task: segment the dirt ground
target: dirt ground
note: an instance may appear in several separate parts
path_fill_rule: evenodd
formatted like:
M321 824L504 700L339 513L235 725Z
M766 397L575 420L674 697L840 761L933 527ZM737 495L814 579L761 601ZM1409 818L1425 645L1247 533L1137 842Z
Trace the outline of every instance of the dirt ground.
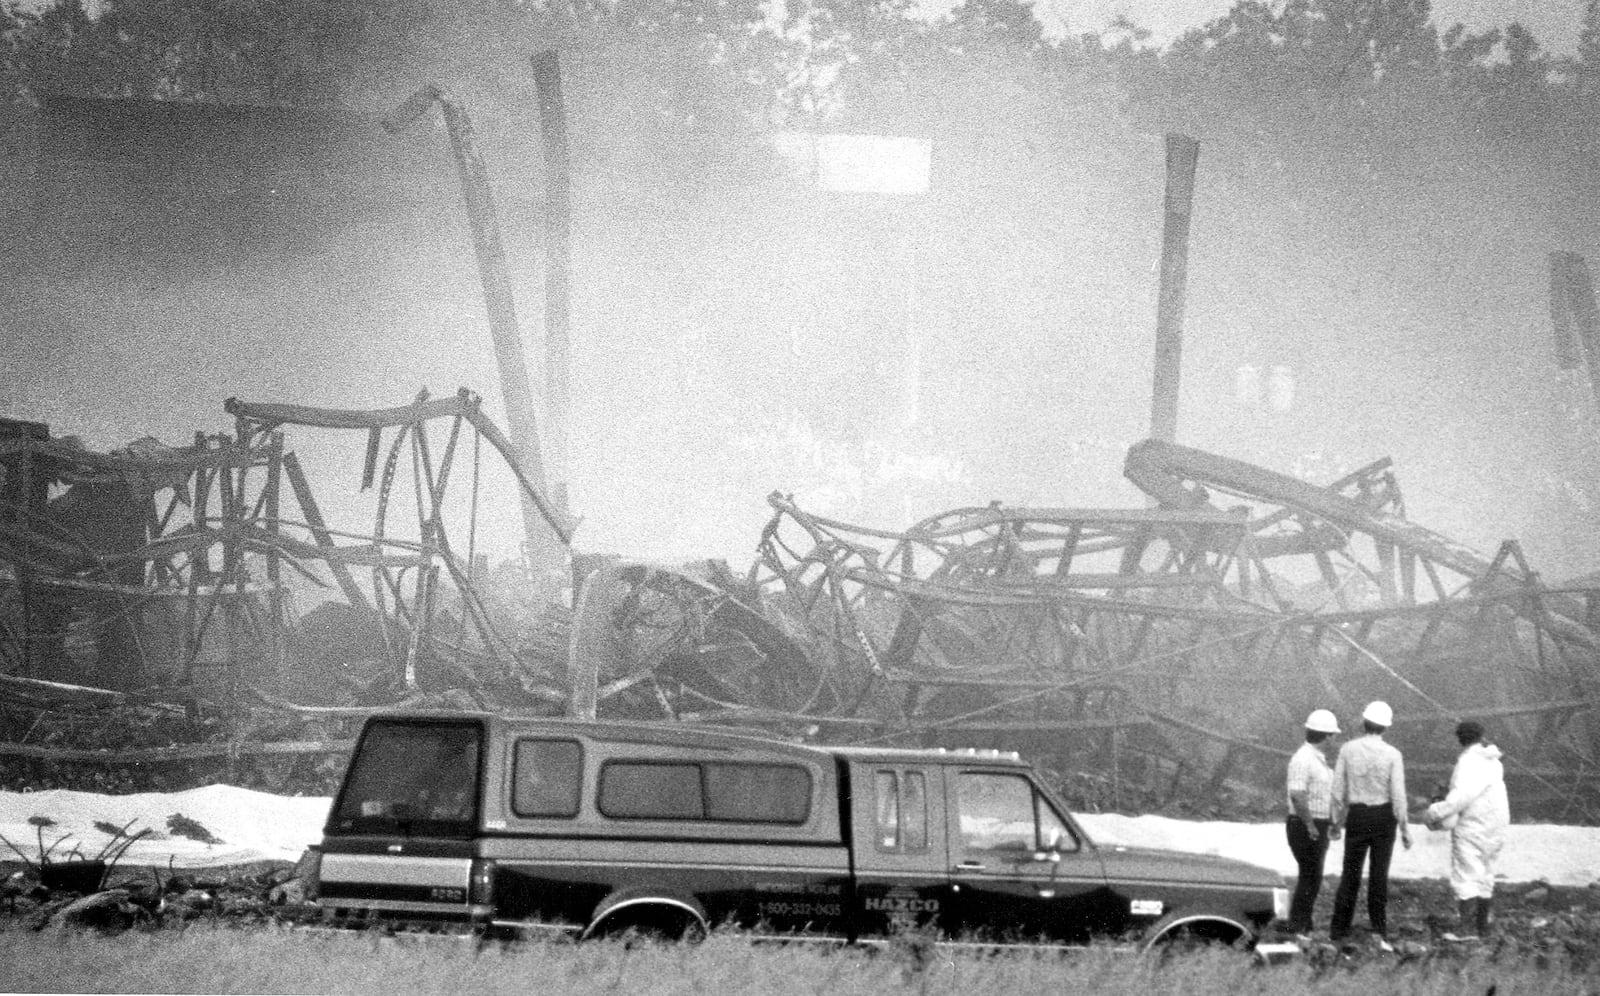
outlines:
M1513 958L1521 956L1557 959L1586 971L1600 969L1600 887L1562 887L1539 883L1497 883L1489 938L1465 944L1449 940L1445 935L1459 932L1456 900L1444 879L1391 881L1389 893L1389 938L1397 951L1384 953L1368 933L1365 881L1358 896L1352 941L1338 948L1327 940L1339 877L1326 877L1315 907L1313 939L1307 954L1324 961L1378 958L1405 959L1468 951ZM1269 939L1285 939L1276 930Z

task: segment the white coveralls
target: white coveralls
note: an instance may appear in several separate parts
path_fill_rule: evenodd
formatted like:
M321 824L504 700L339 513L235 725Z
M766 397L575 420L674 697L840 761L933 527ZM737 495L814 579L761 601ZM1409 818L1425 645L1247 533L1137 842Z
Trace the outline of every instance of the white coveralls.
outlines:
M1427 816L1430 825L1448 824L1451 829L1451 886L1458 900L1492 898L1494 886L1493 863L1502 847L1509 820L1509 807L1499 747L1476 742L1463 749L1453 770L1446 798L1429 806Z

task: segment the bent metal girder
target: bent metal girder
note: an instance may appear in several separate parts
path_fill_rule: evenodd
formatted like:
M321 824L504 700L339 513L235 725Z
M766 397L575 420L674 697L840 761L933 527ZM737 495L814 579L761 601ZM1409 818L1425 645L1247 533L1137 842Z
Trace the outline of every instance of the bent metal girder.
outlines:
M1377 461L1323 488L1235 460L1148 439L1129 449L1125 475L1168 508L1209 508L1246 502L1253 525L1237 556L1227 565L1236 589L1248 594L1253 574L1259 591L1287 612L1308 607L1286 596L1274 579L1318 578L1310 588L1313 641L1331 636L1391 680L1395 695L1419 714L1449 716L1466 710L1557 703L1516 729L1532 747L1560 743L1578 769L1591 769L1600 743L1600 717L1586 705L1600 700L1595 678L1600 639L1594 626L1597 591L1549 589L1528 565L1515 541L1506 541L1492 558L1406 520L1403 499L1388 459ZM1561 727L1582 711L1589 727L1565 739Z
M1594 806L1597 731L1573 720L1593 717L1595 636L1588 623L1587 594L1545 590L1511 542L1489 558L1405 520L1401 495L1388 461L1379 461L1325 488L1188 448L1146 441L1130 450L1127 475L1162 504L1142 510L971 508L936 515L901 533L868 529L808 514L777 493L749 582L768 614L784 621L821 669L831 716L849 717L863 736L965 737L1156 725L1214 750L1190 757L1170 739L1154 750L1169 764L1209 765L1216 780L1251 757L1275 761L1288 754L1255 739L1265 730L1293 729L1310 707L1330 705L1351 716L1368 697L1390 699L1402 717L1396 735L1417 745L1419 782L1448 770L1448 725L1465 713L1493 719L1530 791Z
M112 453L95 453L42 432L0 439L0 478L5 485L0 506L0 671L21 681L58 678L86 655L99 670L84 676L93 684L125 687L149 684L166 663L188 676L210 632L221 627L234 634L252 624L247 604L262 595L265 585L235 569L258 538L246 531L218 530L213 511L226 515L273 500L267 492L247 495L241 484L253 469L276 468L283 458L280 437L265 437L252 446L238 446L225 437L197 434L192 447L169 447L144 439Z
M1250 514L1249 542L1218 565L1249 598L1254 573L1262 596L1283 604L1273 582L1275 577L1304 578L1311 572L1324 584L1331 599L1343 608L1350 608L1352 587L1370 587L1381 605L1410 604L1454 597L1465 591L1525 591L1537 582L1512 545L1493 559L1407 520L1400 489L1388 458L1380 459L1324 487L1236 460L1156 440L1145 440L1129 449L1124 468L1126 477L1166 508L1216 509L1221 495L1228 507ZM1582 600L1559 593L1543 593L1537 606L1565 638L1594 649L1598 645ZM1309 560L1298 572L1286 571L1288 561Z
M343 595L349 611L335 614L353 639L369 638L361 653L379 664L391 683L408 691L418 686L419 659L440 664L431 685L503 685L512 698L550 705L565 701L566 692L526 666L485 608L465 558L444 525L458 444L469 442L476 495L480 439L503 458L515 481L565 543L574 528L530 482L501 431L480 410L477 396L464 389L453 396L384 410L352 411L228 400L236 435L197 436L193 447L173 448L146 441L110 454L91 453L51 438L43 425L0 434L0 674L7 682L0 701L62 698L69 687L85 702L101 686L153 690L176 697L193 696L198 670L223 672L208 693L233 692L275 676L283 694L296 699L307 668L343 669L349 661L295 661L297 623L289 599L290 574ZM285 447L284 426L365 432L368 443L361 487L376 490L375 518L370 528L339 528L327 522L294 451ZM460 633L439 631L437 598L448 582L461 606ZM97 648L67 632L126 630L128 638L113 647L102 637ZM91 517L72 504L74 491L95 501ZM103 535L106 520L133 524L114 537ZM48 500L50 482L67 486L64 501ZM430 440L429 425L444 424L444 441ZM36 652L40 646L58 649L47 661Z
M398 624L401 643L389 655L404 659L403 684L408 692L418 686L417 662L425 649L437 660L463 663L464 669L451 683L459 685L506 685L544 702L563 700L564 694L518 667L515 647L496 626L471 576L471 547L463 554L447 531L444 510L463 428L471 431L501 457L522 495L536 510L562 544L570 544L575 525L549 501L520 463L516 448L482 412L480 397L464 388L451 397L432 400L422 391L410 405L380 410L345 410L227 400L225 410L235 418L237 439L246 445L287 425L367 433L361 490L377 487L377 500L372 530L356 543L340 545L326 525L301 474L289 477L304 517L303 521L274 521L271 528L280 535L285 527L307 532L315 544L299 542L295 548L309 558L324 561L352 605L367 609L366 596L349 575L346 565L353 561L371 567L370 594L377 612L387 620L379 630L386 643L390 638L389 619ZM452 643L434 632L439 595L444 586L441 571L459 597L464 625L470 625L475 641ZM404 458L409 458L416 540L391 537L395 485ZM437 451L427 429L434 421L446 424L444 444ZM472 490L476 501L478 449L473 445ZM379 470L385 432L392 434Z

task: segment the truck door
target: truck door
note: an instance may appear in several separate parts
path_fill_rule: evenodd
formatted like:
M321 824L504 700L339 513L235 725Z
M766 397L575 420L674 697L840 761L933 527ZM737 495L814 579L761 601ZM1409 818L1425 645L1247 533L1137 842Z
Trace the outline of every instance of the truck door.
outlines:
M851 765L852 824L854 835L857 904L856 935L871 936L932 924L941 916L949 885L946 824L940 768L934 766L858 762Z
M944 770L947 811L946 829L951 857L951 890L940 922L952 935L997 940L1082 942L1088 940L1114 900L1106 886L1103 868L1096 852L1075 834L1068 820L1052 806L1024 771L949 767Z

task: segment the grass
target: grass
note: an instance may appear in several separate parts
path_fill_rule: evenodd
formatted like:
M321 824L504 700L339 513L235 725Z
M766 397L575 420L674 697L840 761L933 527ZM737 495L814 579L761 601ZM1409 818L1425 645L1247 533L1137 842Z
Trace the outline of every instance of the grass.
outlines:
M1207 951L1161 960L1103 949L995 955L935 954L920 966L911 953L752 944L740 937L716 935L702 945L629 948L616 944L529 943L480 947L471 941L414 936L393 937L205 925L182 930L135 931L112 937L53 929L41 933L15 928L0 930L0 992L59 992L395 994L434 993L512 994L541 993L665 996L757 994L761 996L883 996L901 993L957 996L1073 992L1111 996L1271 996L1277 994L1456 996L1463 993L1542 996L1600 993L1600 977L1525 959L1505 962L1484 954L1412 962L1321 968L1305 963L1260 968L1237 952Z

